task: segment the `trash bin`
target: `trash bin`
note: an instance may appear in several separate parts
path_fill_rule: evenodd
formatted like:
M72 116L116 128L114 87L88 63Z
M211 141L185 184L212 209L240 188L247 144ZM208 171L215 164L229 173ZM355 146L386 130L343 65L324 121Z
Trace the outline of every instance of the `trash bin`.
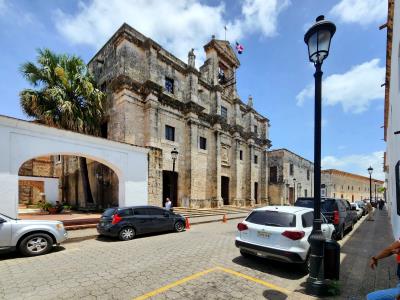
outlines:
M324 244L324 269L325 279L338 280L339 280L340 266L340 246L337 241L331 240L327 240Z

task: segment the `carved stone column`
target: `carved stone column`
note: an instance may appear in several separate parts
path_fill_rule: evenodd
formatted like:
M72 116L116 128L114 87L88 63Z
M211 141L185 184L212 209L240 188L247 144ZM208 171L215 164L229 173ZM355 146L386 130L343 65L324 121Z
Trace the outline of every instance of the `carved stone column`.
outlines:
M248 165L247 170L247 174L246 179L248 188L247 190L246 201L246 205L250 206L254 206L255 202L254 197L254 190L252 177L252 173L253 165L252 167L254 155L254 141L250 138L248 141L248 148L249 148L248 152L249 152L247 164Z
M241 189L243 184L242 183L240 179L240 167L241 169L240 162L240 137L238 133L235 133L234 138L234 153L232 165L233 170L232 175L233 173L232 188L232 193L234 197L233 201L232 201L235 206L241 206Z
M216 181L215 179L216 185L216 199L218 208L223 206L223 200L221 196L221 140L220 125L218 124L215 129L215 133L216 151L215 153L216 157L216 164L215 169L216 167Z
M260 173L261 171L260 177L261 181L260 186L260 196L261 204L269 204L268 201L268 161L267 152L266 150L262 150L261 155L262 153L261 162L261 168Z

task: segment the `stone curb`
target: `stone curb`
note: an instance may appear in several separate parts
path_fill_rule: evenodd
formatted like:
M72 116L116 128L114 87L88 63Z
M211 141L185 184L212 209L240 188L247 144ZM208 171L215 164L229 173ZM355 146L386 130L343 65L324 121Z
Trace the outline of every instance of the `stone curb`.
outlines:
M91 235L83 236L79 237L69 238L63 242L62 243L62 244L79 242L91 239L96 239L94 238L98 237L98 234L89 234ZM218 219L219 220L212 220L195 222L190 224L192 226L203 224L218 222L222 223L222 220ZM227 220L243 219L247 216L240 216L235 217L227 218Z

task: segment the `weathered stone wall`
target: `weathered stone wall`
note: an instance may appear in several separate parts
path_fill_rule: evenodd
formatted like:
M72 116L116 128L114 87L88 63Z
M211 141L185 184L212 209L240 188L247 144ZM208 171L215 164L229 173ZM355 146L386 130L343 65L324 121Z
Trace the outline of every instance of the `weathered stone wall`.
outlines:
M163 165L162 156L163 154L161 149L152 148L149 154L149 159L148 182L149 205L162 206L163 202L162 195L162 175Z
M52 156L46 156L42 157L38 157L28 161L23 164L20 168L19 172L19 176L27 176L50 177L56 177L55 175L54 164L54 157Z
M175 168L178 175L178 205L196 207L213 207L222 205L221 190L221 176L229 177L229 204L238 205L255 205L254 182L258 183L258 203L267 202L267 159L264 152L270 145L267 129L270 122L253 109L253 100L249 99L248 105L244 104L237 96L235 81L237 68L240 64L229 44L224 41L213 40L205 46L207 59L199 72L194 66L194 52L189 52L187 64L176 58L155 42L125 24L96 55L89 64L97 82L108 94L108 138L151 148L149 156L149 203L157 205L162 205L162 171L172 171L171 151L177 147L179 154ZM229 87L218 81L218 71L220 67L224 68L226 76L234 79ZM165 124L175 128L175 141L165 140ZM166 77L174 80L174 93L168 92L165 88ZM200 136L207 139L207 150L200 149L199 142ZM221 116L221 105L227 108L227 120ZM239 150L243 150L243 159L239 160ZM258 163L254 165L254 155L258 155Z
M313 196L313 180L314 170L313 163L294 153L285 149L279 149L268 152L268 167L277 167L277 183L269 182L269 195L272 203L281 204L279 203L290 204L290 200L294 203L294 202L298 197ZM294 194L293 192L294 199L290 199L290 188L294 189ZM290 166L293 165L293 174L290 173Z
M38 157L30 160L24 163L20 168L19 172L19 176L46 177L58 177L56 170L54 167L56 156L45 156L43 157ZM41 200L41 195L44 191L44 186L43 181L19 180L19 203L29 205L37 204L39 200Z
M33 205L38 203L42 198L41 193L44 193L44 182L42 181L24 180L19 180L18 185L19 183L19 204Z
M63 156L63 161L65 161L64 172L60 179L60 199L67 204L75 206L79 208L105 208L113 206L118 206L118 177L111 169L93 160L87 159L87 164L89 177L90 187L93 199L93 203L86 203L85 200L84 191L82 183L82 176L79 165L79 157L69 156ZM96 176L101 175L101 179Z

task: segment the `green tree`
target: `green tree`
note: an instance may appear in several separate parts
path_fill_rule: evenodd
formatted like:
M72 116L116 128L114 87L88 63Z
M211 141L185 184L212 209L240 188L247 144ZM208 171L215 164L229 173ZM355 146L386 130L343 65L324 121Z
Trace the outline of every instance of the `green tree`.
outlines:
M32 62L26 62L21 67L21 73L35 89L25 89L20 92L20 102L23 112L28 116L39 122L50 126L87 134L96 135L100 135L100 126L104 116L104 108L105 94L98 89L93 78L89 73L86 65L80 57L61 54L56 54L48 49L39 49L36 64ZM86 158L80 156L79 161L85 200L87 202L93 202L90 186Z

